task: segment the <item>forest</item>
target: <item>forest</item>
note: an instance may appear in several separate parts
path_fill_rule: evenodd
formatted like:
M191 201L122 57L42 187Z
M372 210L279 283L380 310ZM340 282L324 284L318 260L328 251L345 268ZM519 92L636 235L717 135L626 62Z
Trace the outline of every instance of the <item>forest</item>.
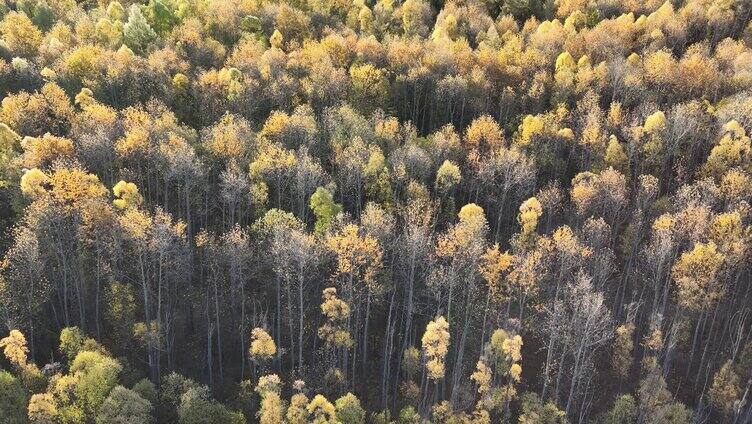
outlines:
M751 424L752 417L752 1L741 0L0 0L0 424L713 424Z

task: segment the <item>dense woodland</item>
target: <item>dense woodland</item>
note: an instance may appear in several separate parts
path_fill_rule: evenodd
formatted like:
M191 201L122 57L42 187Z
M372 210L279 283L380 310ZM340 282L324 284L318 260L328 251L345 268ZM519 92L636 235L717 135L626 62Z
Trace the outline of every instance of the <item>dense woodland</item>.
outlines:
M568 423L625 424L752 423L752 23L750 0L251 0L0 0L0 321L0 424L75 424L273 424Z

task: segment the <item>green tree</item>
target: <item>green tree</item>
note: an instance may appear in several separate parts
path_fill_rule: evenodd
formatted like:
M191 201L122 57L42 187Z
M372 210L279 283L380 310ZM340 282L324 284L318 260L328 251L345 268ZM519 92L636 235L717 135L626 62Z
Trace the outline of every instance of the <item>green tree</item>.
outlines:
M337 419L343 424L357 424L365 422L365 411L362 407L358 398L351 393L348 393L336 400L335 405L337 412Z
M317 234L325 234L329 229L335 217L342 212L342 206L339 204L334 202L332 192L328 189L324 187L319 187L310 199L310 207L316 217L315 230Z
M152 404L134 391L127 389L122 386L115 386L104 401L96 418L96 424L149 424L155 422L152 412Z
M127 21L123 27L123 43L135 52L141 53L145 52L149 44L158 38L156 33L149 24L143 14L140 7L135 3L129 8Z
M11 424L22 424L27 422L27 415L26 411L27 399L26 394L22 385L13 375L6 371L0 371L0 416L5 420L4 423Z

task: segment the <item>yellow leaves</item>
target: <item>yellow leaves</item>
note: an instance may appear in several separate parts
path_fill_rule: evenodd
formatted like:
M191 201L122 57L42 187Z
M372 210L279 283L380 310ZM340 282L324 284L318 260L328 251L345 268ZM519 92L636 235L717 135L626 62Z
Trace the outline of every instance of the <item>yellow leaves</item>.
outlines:
M708 393L710 397L712 404L721 411L725 416L729 416L733 411L736 403L740 396L740 379L738 375L734 370L734 363L730 360L726 362L714 376L712 385Z
M684 252L672 268L672 276L677 285L679 305L691 310L702 310L713 304L723 296L724 288L716 278L718 272L724 260L724 255L718 252L716 243L710 242L706 244L696 243L692 251Z
M719 214L715 217L710 227L710 232L709 239L717 244L720 250L730 264L734 264L744 258L747 248L745 242L750 231L743 226L741 214L738 211Z
M0 122L0 151L12 149L14 144L20 139L20 136L7 125L7 124Z
M187 91L190 86L190 82L188 78L185 74L181 73L176 73L172 79L172 85L174 89L181 93L187 93Z
M52 181L46 173L34 167L33 169L27 170L22 176L20 180L20 188L22 193L26 196L33 199L37 198L48 192L46 186Z
M326 399L322 394L317 394L310 402L307 407L308 412L311 416L311 424L337 424L336 413L337 412L333 404Z
M623 379L627 378L632 365L633 358L632 355L634 346L633 335L635 328L634 324L630 323L618 326L617 328L614 343L612 363L615 370L619 376Z
M155 321L148 322L139 322L133 325L133 337L145 346L158 346L161 341L161 331L157 322Z
M269 39L271 46L275 48L280 49L283 47L284 39L282 33L277 29L275 29L273 34L272 35Z
M572 129L568 128L563 128L557 131L557 136L567 141L571 141L574 140L574 133Z
M150 216L136 208L127 208L119 218L120 224L127 236L132 239L139 242L145 242L153 225L153 221Z
M666 129L667 121L665 114L659 110L647 117L643 126L644 131L649 134L660 134Z
M611 167L626 175L629 171L629 159L625 153L624 148L615 135L611 135L606 150L604 160L607 166Z
M74 103L83 109L84 109L97 103L93 93L91 89L85 87L74 97Z
M540 218L543 212L541 204L535 197L531 197L521 204L517 220L521 227L521 233L524 235L532 235L536 230L539 218Z
M17 94L7 95L2 101L2 107L0 111L0 121L6 123L10 128L19 133L28 136L40 136L47 132L54 134L63 134L68 131L69 121L73 114L73 110L68 97L61 87L53 83L46 83L40 91L32 94L22 91Z
M406 375L410 378L415 375L419 371L420 367L420 352L415 346L410 346L403 352L402 361L402 369Z
M104 57L104 51L100 48L95 46L87 45L75 49L66 55L63 59L59 72L60 74L86 85L95 84L100 78L100 73L104 73L107 62Z
M279 393L281 389L282 383L280 378L277 374L270 374L259 377L257 385L255 389L258 393L263 395L269 393Z
M11 330L8 336L0 340L0 348L3 348L3 353L10 363L19 368L25 368L27 360L27 355L29 351L25 337L19 330Z
M454 256L461 251L467 251L466 253L473 254L472 250L478 240L482 240L487 230L487 223L483 209L477 205L473 203L463 206L458 214L459 222L447 231L447 233L439 238L436 249L437 256L448 258ZM478 256L482 253L477 252Z
M674 77L675 71L678 67L678 63L669 50L664 49L649 54L645 57L644 64L645 76L648 82L657 85L664 86L669 86L674 83Z
M290 400L290 404L285 415L286 420L290 424L306 424L308 416L307 406L309 401L307 397L302 393L295 393ZM302 382L300 379L296 381Z
M212 126L207 136L203 142L203 146L213 155L221 159L225 160L233 158L239 159L245 156L248 152L251 141L251 131L249 123L245 119L229 114L225 114L216 124Z
M502 350L513 362L517 362L521 360L521 350L523 343L521 336L517 335L511 338L506 338L502 343Z
M470 377L478 386L478 394L484 394L489 390L491 386L492 375L492 371L490 367L483 361L479 360L476 365L476 371L472 373Z
M337 289L330 287L323 290L323 295L324 301L321 305L321 311L328 319L337 320L346 320L350 315L350 307L343 301L337 297Z
M351 88L351 96L355 106L365 114L370 114L374 109L384 106L389 97L389 83L384 72L370 64L351 66L349 71Z
M484 225L486 221L484 212L481 207L474 203L470 203L462 207L458 215L460 224L475 225Z
M249 173L252 179L260 179L269 176L275 178L278 176L290 171L295 165L297 160L294 154L276 144L272 143L267 146L249 166Z
M743 233L742 223L740 214L737 212L719 214L713 221L710 231L710 239L718 244L722 244L725 242L740 238Z
M734 167L739 166L749 167L751 159L752 145L744 129L735 121L729 121L723 128L724 134L718 144L712 148L711 152L703 168L706 173L716 177L720 177L729 170Z
M349 224L343 228L341 232L328 238L326 242L329 249L335 254L337 261L337 268L336 273L339 275L349 275L370 286L376 283L376 275L382 265L382 260L383 252L377 240L370 235L366 234L361 237L360 230L357 225Z
M486 282L489 290L489 294L497 301L506 301L509 297L509 289L508 284L503 284L502 274L510 268L513 260L513 256L507 252L502 253L499 249L499 245L496 244L492 247L487 249L481 258L481 262L479 266L479 271Z
M263 361L272 359L277 352L277 348L275 343L271 336L262 328L253 328L251 335L251 342L249 350L249 354L254 361Z
M450 341L449 324L443 316L439 316L434 320L428 323L426 330L422 337L422 345L424 354L426 358L426 369L428 374L428 378L435 381L444 378L445 372L444 361L448 351Z
M284 416L284 404L278 392L266 392L262 394L261 399L260 409L257 414L259 424L284 424L283 414Z
M536 137L544 134L545 126L544 121L541 117L530 115L524 117L518 129L519 137L516 143L518 146L523 147L529 146Z
M575 205L579 214L596 211L604 215L609 219L608 213L617 212L623 207L627 201L628 194L625 176L612 168L609 168L598 174L590 172L582 172L576 175L572 180L572 187L570 193L571 200Z
M654 222L652 228L655 231L659 233L668 233L674 230L676 224L676 220L669 214L664 214L657 218Z
M108 191L102 184L97 176L93 174L88 174L79 169L62 168L55 171L51 176L52 196L67 205L74 206L80 202L89 200L100 199L108 195Z
M43 393L41 394L33 394L30 399L28 407L28 416L30 421L36 423L49 423L56 422L58 415L58 410L56 401L51 393Z
M24 153L21 159L21 166L28 168L38 168L52 163L56 159L74 156L74 149L73 142L67 138L57 137L47 133L40 137L24 137L21 143Z
M352 346L353 341L344 325L350 315L350 309L349 305L337 297L337 292L335 288L330 287L323 290L322 298L321 311L326 318L326 323L318 329L318 335L325 343L331 347L339 347L348 348Z
M577 65L572 56L568 51L564 51L558 56L555 62L555 68L556 72L567 71L573 72L577 70Z
M286 130L290 124L290 117L287 113L280 111L274 111L268 117L260 133L260 135L274 142L282 142Z
M519 383L521 380L522 366L517 363L513 363L515 364L512 364L509 370L509 374L513 381Z
M127 157L140 153L142 154L148 151L150 147L150 135L147 129L143 128L134 128L131 130L126 132L125 136L117 141L115 145L115 149L120 156Z
M464 139L468 149L483 149L492 151L504 144L504 136L500 126L491 116L485 115L475 119L467 128Z
M720 184L720 192L725 199L730 202L734 202L749 197L752 192L752 181L747 173L736 169L732 169L725 173L722 178Z
M0 25L0 32L5 43L13 56L30 57L35 56L42 41L43 34L32 22L25 13L12 11L5 15Z
M462 178L460 168L455 164L449 160L445 160L437 171L436 180L435 184L438 191L445 193L461 182Z
M124 209L138 206L143 202L143 198L140 194L137 186L133 183L127 182L120 180L113 188L113 195L118 198L113 201L114 206L120 209Z

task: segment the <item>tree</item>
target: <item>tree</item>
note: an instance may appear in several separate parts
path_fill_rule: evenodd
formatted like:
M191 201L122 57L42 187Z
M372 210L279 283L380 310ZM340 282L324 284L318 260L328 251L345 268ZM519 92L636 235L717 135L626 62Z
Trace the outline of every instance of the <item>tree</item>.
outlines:
M309 401L305 395L301 393L295 393L290 400L290 404L285 415L285 417L290 424L306 424L308 419L308 412L307 408Z
M445 377L445 359L448 352L450 339L449 324L443 316L439 316L428 324L421 340L423 351L425 358L425 365L428 377L436 383Z
M33 23L25 13L12 11L4 15L2 22L0 22L0 33L7 47L14 56L27 57L32 57L37 54L37 50L42 42L42 32Z
M349 305L338 297L336 288L331 287L323 290L322 295L323 301L320 308L322 313L325 317L326 321L318 330L318 335L332 352L338 349L345 350L353 346L354 342L348 328L351 312Z
M113 188L113 195L118 198L114 200L113 203L118 209L122 209L139 206L143 202L143 198L139 193L138 188L134 183L130 183L120 180Z
M635 328L634 324L629 323L616 327L616 334L614 344L614 349L612 362L614 368L621 379L625 379L630 375L633 359L633 350L634 348L633 335Z
M309 403L307 408L308 412L311 417L310 422L312 424L336 424L339 422L337 416L337 411L334 405L331 404L324 396L319 394L314 397Z
M84 344L85 336L78 327L65 327L60 334L60 350L66 357L71 364L78 354L82 349Z
M336 416L338 421L343 424L355 424L365 422L365 411L361 406L360 401L356 396L351 393L348 393L336 400L335 405L337 411Z
M661 423L684 424L691 422L692 414L684 405L673 400L671 393L667 390L665 381L661 375L652 373L641 381L638 394L639 398L638 409L638 421L649 423Z
M58 421L59 413L57 406L52 394L46 393L32 395L28 405L28 418L31 423L38 424L53 424Z
M716 277L725 257L718 252L715 243L711 242L707 244L697 243L691 251L683 253L672 269L672 275L677 285L680 305L691 310L699 310L719 300L723 295L723 289Z
M97 414L110 392L117 384L122 367L120 363L114 359L105 356L100 353L91 351L81 351L75 358L70 367L70 374L75 381L74 390L76 397L74 404L83 412L84 416L92 417Z
M229 411L224 406L212 399L206 386L202 386L189 389L180 397L180 404L178 408L179 424L197 424L201 423L212 424L239 424L246 421L242 413Z
M128 9L128 20L123 26L123 40L124 44L136 52L141 53L145 52L149 44L157 38L157 34L148 23L139 6L134 4Z
M368 352L370 313L373 295L381 290L378 277L383 265L383 251L377 239L369 234L363 234L362 229L353 224L348 224L338 233L329 235L325 243L336 259L336 267L333 277L339 283L344 301L353 306L353 314L357 320L353 323L349 318L347 324L351 329L355 340L359 342L362 349L363 361L368 361ZM361 330L360 313L364 314ZM345 368L347 365L347 357L345 357Z
M0 345L3 349L3 353L10 363L19 368L25 367L27 362L27 355L29 351L27 345L24 335L19 330L12 330L8 336L0 340Z
M727 417L733 413L737 407L736 402L738 402L740 394L739 381L739 377L734 370L733 363L728 360L714 376L713 381L708 393L712 404L722 413L722 415Z
M389 97L389 83L383 71L375 67L371 64L353 65L350 69L349 73L350 79L350 98L353 104L359 111L365 115L370 115L376 108L383 108L387 105L387 101Z
M522 413L519 419L519 424L537 424L541 423L550 424L565 424L569 422L564 411L559 410L553 402L549 401L545 403L534 393L525 393L522 397Z
M251 359L256 362L262 362L273 358L277 352L276 344L269 334L263 328L256 328L252 330L249 352Z
M600 416L597 422L605 424L627 424L634 423L637 418L637 406L634 399L631 395L626 394L620 396L615 400L612 408Z
M323 187L318 187L310 199L310 206L316 218L315 231L319 234L326 234L330 227L333 220L338 214L342 212L342 206L334 202L331 191Z
M116 386L112 390L101 406L100 411L96 418L96 424L123 424L150 423L154 423L154 418L151 413L153 408L150 402L140 396L136 392L127 389L122 386Z
M0 371L0 415L4 417L8 424L21 424L27 422L27 415L26 411L27 399L24 389L20 382L13 375L6 371Z

